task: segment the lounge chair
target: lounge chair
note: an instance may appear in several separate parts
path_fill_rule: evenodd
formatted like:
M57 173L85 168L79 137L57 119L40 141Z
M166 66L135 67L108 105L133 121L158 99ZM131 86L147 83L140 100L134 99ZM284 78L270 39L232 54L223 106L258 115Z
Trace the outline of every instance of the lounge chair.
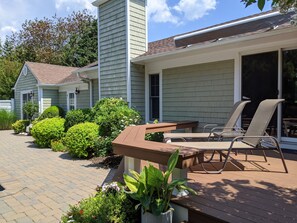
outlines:
M205 169L203 163L208 162L212 162L214 153L212 155L209 160L205 161L204 158L200 161L204 170L209 173L221 173L226 166L231 151L250 150L250 151L257 150L275 150L279 152L286 174L288 170L281 150L279 144L278 140L274 137L267 135L265 131L276 109L278 104L284 101L284 99L267 99L260 103L254 116L246 132L243 136L239 136L235 137L232 141L197 142L172 142L171 144L183 147L188 147L195 148L204 153L210 151L217 152L225 158L222 165L221 169L217 171L209 171ZM227 153L223 153L225 150Z
M233 138L240 135L243 135L243 129L238 127L236 127L236 123L242 112L244 108L247 103L250 103L250 101L239 101L234 104L234 105L229 115L228 121L226 122L225 126L219 127L215 124L216 127L212 128L210 132L208 133L207 133L203 131L203 133L164 133L164 141L167 142L171 142L171 139L182 139L183 141L187 141L187 139L193 139L197 138L206 140L213 139L215 138L219 140L224 137L229 138ZM214 124L208 124L204 126L204 130L210 126L214 126Z

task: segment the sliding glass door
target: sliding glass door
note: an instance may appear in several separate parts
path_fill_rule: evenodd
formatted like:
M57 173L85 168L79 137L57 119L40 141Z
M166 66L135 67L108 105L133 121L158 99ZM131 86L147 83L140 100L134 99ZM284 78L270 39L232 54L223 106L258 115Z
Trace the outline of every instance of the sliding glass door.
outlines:
M271 135L281 137L282 142L297 143L297 49L292 49L288 50L282 50L250 55L242 56L242 98L251 100L251 103L247 105L242 115L242 119L243 127L247 128L260 102L265 99L280 98L286 99L285 101L281 106L281 110L278 114L276 111L268 127L267 132Z

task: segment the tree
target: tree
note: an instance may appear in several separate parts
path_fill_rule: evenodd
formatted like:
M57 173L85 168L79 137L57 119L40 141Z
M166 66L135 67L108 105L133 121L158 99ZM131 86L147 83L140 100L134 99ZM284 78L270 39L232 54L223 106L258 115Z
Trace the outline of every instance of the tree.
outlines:
M23 62L25 61L40 62L61 65L82 66L95 61L97 58L97 24L97 20L85 10L84 11L74 12L67 17L60 17L54 16L51 18L38 19L25 21L22 25L22 29L10 37L8 41L14 44L13 49L18 61Z
M12 88L13 88L14 85L20 70L23 64L16 61L12 61L8 59L0 57L0 99L4 99L5 100L10 99L14 97Z
M296 11L297 7L297 1L295 0L272 0L271 2L271 6L281 8L279 9L283 11L287 11L291 8L295 8ZM246 4L246 7L253 4L257 3L259 9L262 10L263 10L264 7L266 3L267 2L271 0L240 0Z

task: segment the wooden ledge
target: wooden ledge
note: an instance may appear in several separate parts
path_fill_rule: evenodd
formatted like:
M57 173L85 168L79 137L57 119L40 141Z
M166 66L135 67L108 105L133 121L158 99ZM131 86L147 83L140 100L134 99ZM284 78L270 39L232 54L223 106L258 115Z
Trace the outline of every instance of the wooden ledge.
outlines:
M170 144L148 141L145 140L145 133L162 132L169 131L178 129L189 128L194 128L198 126L198 122L180 122L178 123L167 123L151 124L135 126L129 126L112 142L113 148L114 153L117 154L139 159L142 160L146 160L160 164L166 165L168 160L170 156L178 147ZM178 163L176 168L183 169L188 168L198 164L198 157L197 159L198 152L196 149L190 148L181 148Z

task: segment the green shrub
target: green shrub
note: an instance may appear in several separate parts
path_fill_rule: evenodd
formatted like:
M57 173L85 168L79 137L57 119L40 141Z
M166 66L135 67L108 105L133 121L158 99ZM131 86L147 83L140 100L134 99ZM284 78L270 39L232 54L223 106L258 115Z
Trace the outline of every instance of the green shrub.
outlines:
M133 200L129 198L128 194L124 192L123 188L117 185L117 183L113 183L108 185L104 185L94 197L90 197L81 201L77 205L71 206L70 205L70 209L66 215L62 216L61 221L63 223L71 222L88 223L132 223L137 222L138 212L134 209L135 203Z
M65 112L62 107L56 106L52 106L50 107L43 111L43 112L38 119L38 121L43 120L47 118L60 117L64 118L65 116Z
M63 144L62 140L52 140L51 143L51 149L55 152L63 152L67 151L67 147Z
M34 102L30 101L26 103L25 103L23 107L23 113L26 114L29 120L32 121L34 115L37 116L38 114L39 109L38 108L38 104Z
M71 127L77 124L87 122L85 121L89 121L90 118L89 117L90 109L76 109L78 110L74 110L68 111L65 117L65 127L66 131Z
M35 139L35 143L40 147L50 147L51 140L57 140L61 139L64 135L64 131L65 129L64 127L65 119L58 117L54 117L56 118L51 118L45 119L33 125L31 132L32 135Z
M128 126L134 124L139 124L141 120L139 113L135 109L129 108L128 103L121 99L117 98L104 98L96 103L96 104L92 109L92 116L94 121L101 127L99 132L100 136L111 136L112 132L119 130L124 130Z
M16 117L14 113L3 109L0 109L0 130L7 130L12 128L12 123L14 123L16 119Z
M85 158L94 153L95 140L98 138L98 131L99 127L96 123L84 122L86 123L81 123L71 127L67 132L66 135L63 140L64 144L69 152L69 153L75 157L81 158Z
M92 109L91 116L95 123L96 123L100 126L99 131L100 136L96 142L95 154L100 156L104 156L109 155L112 151L112 146L111 142L118 136L120 132L126 128L127 126L132 125L139 124L141 120L139 113L135 109L129 108L128 103L121 99L117 98L104 98L96 103L96 104Z
M14 133L18 134L26 131L26 127L30 124L30 121L28 120L17 120L16 122L12 124L12 127L14 131Z

